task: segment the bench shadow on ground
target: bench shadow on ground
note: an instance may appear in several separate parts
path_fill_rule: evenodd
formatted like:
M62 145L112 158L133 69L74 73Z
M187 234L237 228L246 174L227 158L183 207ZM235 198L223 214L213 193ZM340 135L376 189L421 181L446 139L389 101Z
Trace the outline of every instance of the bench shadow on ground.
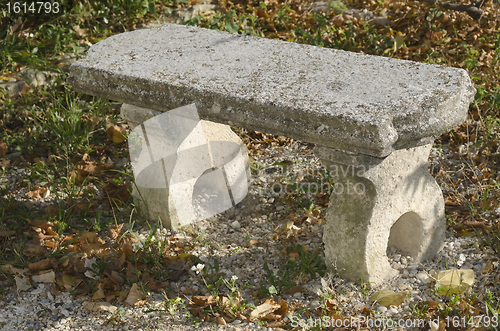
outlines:
M285 209L279 212L275 209L283 199L276 199L274 203L264 205L259 199L263 198L276 197L270 193L268 197L249 189L248 193L242 201L224 212L192 225L193 230L211 236L209 253L206 257L211 264L216 258L221 267L227 270L233 269L235 265L245 265L253 258L258 255L266 254L270 249L266 246L275 245L282 249L283 242L271 239L277 228L284 223L281 219L294 212L285 203ZM437 185L433 178L430 174L426 163L415 169L409 176L404 189L407 194L418 197L424 185ZM248 279L265 279L265 273L260 259L258 264L253 270L246 272L244 276ZM262 261L276 265L285 265L288 256L269 256ZM443 202L443 195L437 197L433 205L428 207L433 209L433 215L440 215ZM323 241L316 242L310 242L310 247L314 250L320 250L324 259L324 253ZM302 237L289 240L286 244L291 245L307 240L309 238ZM443 239L439 233L430 231L431 242ZM241 247L231 252L225 249L217 250L224 247ZM251 239L260 241L254 247L248 244ZM261 223L257 225L258 233L253 233L255 220ZM431 250L422 252L423 256L433 255ZM232 223L238 221L240 228L233 228ZM262 223L270 223L270 217L274 222L263 227ZM429 175L422 179L423 172ZM234 263L239 260L247 262L244 263ZM267 215L267 219L262 220L263 215ZM403 214L398 220L394 220L394 224L402 218ZM305 235L311 235L307 230ZM389 249L389 240L386 245ZM220 224L224 224L223 229ZM284 196L283 192L280 197Z

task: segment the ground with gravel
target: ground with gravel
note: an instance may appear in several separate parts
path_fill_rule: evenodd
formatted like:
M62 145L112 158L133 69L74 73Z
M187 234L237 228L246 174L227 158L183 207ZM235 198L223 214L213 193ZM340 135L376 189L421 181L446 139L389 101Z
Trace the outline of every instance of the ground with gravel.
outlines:
M312 146L288 139L271 137L269 143L251 148L252 164L252 183L248 196L233 209L179 231L162 230L157 237L173 238L189 246L188 253L199 258L198 262L208 267L218 261L221 273L227 279L235 278L243 299L255 307L270 297L256 297L256 290L270 287L271 284L264 268L265 263L278 279L282 277L288 259L300 263L296 255L286 249L301 244L309 254L317 250L323 262L322 243L322 230L326 203L320 204L317 197L325 197L319 191L314 198L290 190L292 183L321 181L314 170L322 169L319 161L311 151ZM454 268L474 270L475 281L468 293L477 296L476 301L484 301L488 294L498 296L498 272L495 253L476 236L458 236L449 228L443 249L434 260L415 264L411 258L396 251L388 251L389 260L394 269L401 271L398 276L379 286L373 287L361 282L349 282L330 274L313 279L306 275L300 275L295 281L296 285L292 291L273 295L275 303L282 299L288 303L290 315L280 318L281 328L308 322L307 317L318 318L314 313L333 304L339 315L345 318L366 318L407 322L420 319L428 330L431 311L422 306L424 302L443 303L442 307L452 307L448 297L437 294L435 290L435 277L438 271ZM90 303L96 302L88 295L74 296L68 291L62 291L56 295L51 294L51 284L31 282L30 286L18 292L10 279L2 283L11 285L0 301L0 330L209 330L216 329L239 330L264 330L268 324L258 320L250 322L238 318L224 326L217 323L216 319L202 322L189 313L191 295L210 295L193 262L188 271L178 279L169 283L164 292L154 290L139 307L113 301L96 310ZM401 305L386 307L370 300L372 294L384 288L399 292L407 291L407 297ZM453 158L449 149L436 146L431 153L430 168L439 167ZM7 186L28 170L15 166L11 176L1 178L0 183ZM21 189L17 195L35 208L42 207L50 200L50 194L36 201L29 201ZM150 228L138 220L135 230L143 240L148 236ZM317 208L305 207L304 201L317 203ZM246 132L238 131L248 141L253 140ZM476 314L485 315L484 307ZM247 316L254 308L249 307L246 311ZM492 217L496 217L498 211L492 211ZM403 329L412 329L408 323Z

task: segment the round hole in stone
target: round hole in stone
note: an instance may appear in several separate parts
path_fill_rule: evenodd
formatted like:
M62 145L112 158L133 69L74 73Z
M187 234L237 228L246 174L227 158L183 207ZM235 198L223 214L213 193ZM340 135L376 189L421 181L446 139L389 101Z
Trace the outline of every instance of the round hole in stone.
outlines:
M392 249L400 250L404 254L413 257L418 256L422 248L421 246L423 241L423 223L421 217L417 214L413 212L409 212L402 215L391 228L388 243L388 252Z

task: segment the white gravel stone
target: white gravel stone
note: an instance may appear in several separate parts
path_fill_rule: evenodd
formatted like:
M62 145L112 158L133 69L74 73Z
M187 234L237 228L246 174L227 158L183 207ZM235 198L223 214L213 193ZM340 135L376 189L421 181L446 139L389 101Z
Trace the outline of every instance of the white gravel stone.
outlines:
M236 230L238 230L242 227L241 226L240 222L236 221L235 221L231 223L231 227Z
M392 316L397 314L398 313L398 309L397 309L394 307L390 307L386 312L385 314L388 316Z

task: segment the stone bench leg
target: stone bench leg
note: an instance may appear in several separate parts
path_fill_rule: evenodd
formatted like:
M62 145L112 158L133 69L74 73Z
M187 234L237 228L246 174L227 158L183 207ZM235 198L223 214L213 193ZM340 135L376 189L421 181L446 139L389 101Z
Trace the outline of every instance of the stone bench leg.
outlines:
M335 181L327 212L323 239L327 264L330 270L338 273L341 277L356 281L360 279L378 284L398 274L389 264L386 252L388 247L394 247L411 256L417 262L434 257L444 244L445 232L444 200L440 188L428 171L428 157L431 145L396 151L383 159L362 155L355 155L324 147L316 147L315 153L327 167Z
M250 178L250 167L246 147L239 137L226 125L199 120L194 105L176 109L171 123L158 120L160 112L123 103L120 114L128 123L131 129L141 126L134 131L130 139L136 139L139 152L131 152L131 156L134 169L135 183L132 194L136 205L147 214L147 218L152 221L161 220L166 227L174 229L214 215L230 208L244 198L247 192ZM147 121L155 117L153 122Z

